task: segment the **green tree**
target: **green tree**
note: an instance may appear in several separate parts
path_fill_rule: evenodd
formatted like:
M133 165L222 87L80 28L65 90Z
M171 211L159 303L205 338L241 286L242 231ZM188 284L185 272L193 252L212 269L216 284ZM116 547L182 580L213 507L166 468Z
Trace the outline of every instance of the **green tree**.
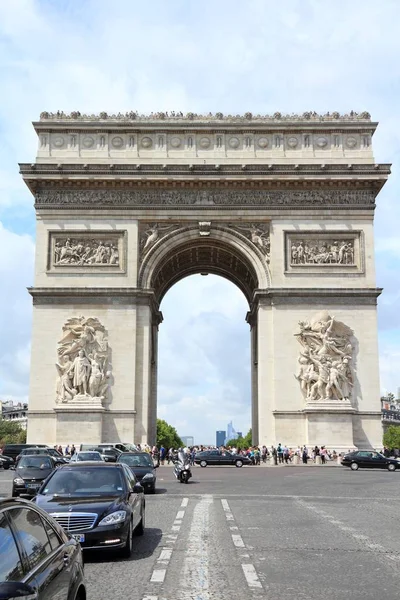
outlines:
M383 436L383 442L384 446L390 449L400 449L400 426L390 425L387 430Z
M13 443L26 443L26 431L17 423L0 418L0 444Z
M167 449L172 448L176 449L183 446L183 443L176 430L173 426L169 425L166 421L161 419L157 419L157 439L156 443L159 448L162 446Z
M252 431L251 427L246 435L246 436L230 440L227 442L226 446L229 446L237 448L238 450L247 449L252 446Z

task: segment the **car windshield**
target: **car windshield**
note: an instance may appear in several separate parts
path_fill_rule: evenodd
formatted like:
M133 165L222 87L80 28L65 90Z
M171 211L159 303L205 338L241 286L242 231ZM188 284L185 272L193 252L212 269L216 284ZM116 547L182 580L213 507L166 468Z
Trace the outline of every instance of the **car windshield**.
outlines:
M23 456L18 463L18 469L32 468L39 469L52 469L52 464L49 458L45 456Z
M122 462L131 467L154 467L153 462L149 455L127 455L126 456L122 455L119 458L118 462Z
M102 460L101 455L97 452L82 452L77 454L77 461L100 461Z
M84 467L83 465L79 467L61 468L57 469L42 491L43 495L88 497L93 496L119 496L124 490L124 483L119 469L103 467Z

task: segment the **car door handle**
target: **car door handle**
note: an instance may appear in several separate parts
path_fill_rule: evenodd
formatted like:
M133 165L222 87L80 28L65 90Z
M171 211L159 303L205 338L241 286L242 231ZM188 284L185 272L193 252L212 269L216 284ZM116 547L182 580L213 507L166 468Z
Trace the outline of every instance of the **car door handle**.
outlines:
M69 566L70 562L70 557L68 553L65 553L63 557L63 561L65 566Z

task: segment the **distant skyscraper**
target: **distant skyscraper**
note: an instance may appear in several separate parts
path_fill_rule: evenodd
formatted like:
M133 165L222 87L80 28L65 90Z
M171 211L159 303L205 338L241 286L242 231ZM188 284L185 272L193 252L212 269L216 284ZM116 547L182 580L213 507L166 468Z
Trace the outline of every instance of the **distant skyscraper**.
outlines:
M194 437L192 436L181 436L181 439L185 447L190 447L194 446Z
M225 444L226 432L225 430L219 430L221 431L216 431L216 446L219 447L224 445Z
M234 429L232 421L227 425L227 433L225 443L226 443L231 440L236 439L237 439L238 435L235 429Z
M237 437L240 438L244 437L243 436L242 432L238 431L237 433Z

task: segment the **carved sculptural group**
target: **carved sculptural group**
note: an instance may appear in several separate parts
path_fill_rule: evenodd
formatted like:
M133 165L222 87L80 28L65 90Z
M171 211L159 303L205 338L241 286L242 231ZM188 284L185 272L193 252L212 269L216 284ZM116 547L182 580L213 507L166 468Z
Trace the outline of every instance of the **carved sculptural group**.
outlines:
M354 244L352 240L348 240L336 241L331 239L329 240L309 240L291 241L290 255L291 261L291 265L319 264L344 265L354 265Z
M57 266L67 265L82 266L89 266L108 265L119 266L119 253L116 241L85 238L69 238L64 239L57 239L54 246L54 264Z
M299 381L301 390L306 402L323 401L350 401L353 387L353 378L351 366L353 348L350 339L353 333L348 326L332 317L326 311L316 314L310 322L299 322L300 332L295 335L302 346L298 360L299 368L295 376Z
M63 328L63 336L59 343L58 353L59 361L56 365L58 374L56 390L56 403L67 403L73 399L98 398L103 401L106 397L111 375L111 366L109 360L109 348L105 329L96 318L86 318L82 316L69 319Z

